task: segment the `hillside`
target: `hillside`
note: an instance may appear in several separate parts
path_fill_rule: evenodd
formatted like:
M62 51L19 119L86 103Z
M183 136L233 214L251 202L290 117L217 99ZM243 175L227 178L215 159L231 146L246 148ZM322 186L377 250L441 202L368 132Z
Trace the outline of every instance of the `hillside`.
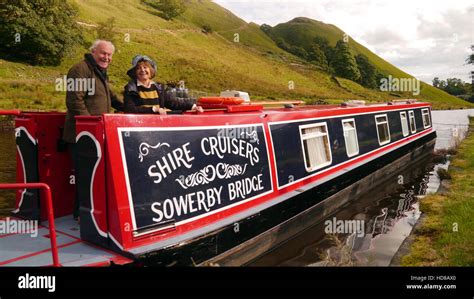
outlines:
M92 0L73 0L79 11L79 20L84 32L86 41L89 45L95 38L97 24L115 17L116 43L117 51L108 72L116 92L120 94L128 79L125 74L130 66L131 57L139 53L148 55L158 62L157 80L162 81L183 79L196 97L207 94L214 95L225 89L235 89L248 91L253 99L293 99L304 100L310 103L321 100L331 103L349 99L362 99L368 101L385 101L394 97L390 94L367 89L351 81L332 77L277 47L273 41L261 30L257 24L247 23L227 10L210 1L187 1L187 12L172 21L167 21L159 17L156 10L145 5L139 0L110 1ZM65 110L64 99L64 92L55 91L55 79L63 76L71 66L82 58L87 49L85 45L56 67L41 67L7 61L0 59L0 108L41 109ZM466 107L470 104L424 84L421 97L434 103L435 108L449 108ZM378 67L393 75L400 74L407 75L358 44L353 42L354 51L364 53ZM315 30L316 34L327 35L332 44L343 33L337 27L321 23ZM202 25L209 25L213 30L212 34L204 34L201 29ZM294 42L304 42L305 36L298 33L298 39ZM281 31L291 30L281 26Z
M272 28L272 34L276 37L282 37L288 44L302 47L303 48L308 48L309 44L315 37L319 36L328 39L330 46L335 46L338 40L344 39L345 33L336 26L307 18L299 17L288 22L279 24ZM398 78L414 78L412 76L394 66L372 52L368 49L349 37L348 45L354 55L361 54L367 56L370 62L375 66L377 70L383 74ZM423 82L421 84L421 93L417 98L432 102L439 107L445 107L445 105L471 105L464 101L448 94ZM411 96L409 93L405 96Z

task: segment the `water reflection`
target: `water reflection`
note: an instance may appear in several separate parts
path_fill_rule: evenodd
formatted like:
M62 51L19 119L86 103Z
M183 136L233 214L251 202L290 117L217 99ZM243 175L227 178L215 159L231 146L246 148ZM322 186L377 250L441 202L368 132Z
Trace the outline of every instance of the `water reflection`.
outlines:
M419 197L426 194L430 174L433 168L430 156L401 172L396 176L388 178L387 182L377 187L369 194L365 194L326 219L312 227L285 244L251 263L252 266L276 265L283 266L302 266L311 265L315 266L334 265L365 265L382 266L389 265L392 258L403 240L410 232L420 215L417 201ZM363 221L365 234L361 237L357 233L337 235L338 239L325 233L325 220L335 218L339 220L358 220ZM401 184L401 177L407 184Z

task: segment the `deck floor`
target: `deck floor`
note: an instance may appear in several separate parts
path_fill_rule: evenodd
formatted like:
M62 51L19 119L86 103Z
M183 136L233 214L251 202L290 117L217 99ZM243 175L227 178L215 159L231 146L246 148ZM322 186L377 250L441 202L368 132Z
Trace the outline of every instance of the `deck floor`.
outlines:
M86 242L80 239L79 225L70 215L55 219L59 261L62 266L107 266L112 262L116 264L125 264L133 261L116 253ZM37 234L28 232L18 233L15 232L11 233L7 230L0 231L0 266L52 266L53 263L52 258L49 234L48 221L43 221L38 227ZM0 218L0 227L6 228L19 227L20 222L25 220L14 217Z

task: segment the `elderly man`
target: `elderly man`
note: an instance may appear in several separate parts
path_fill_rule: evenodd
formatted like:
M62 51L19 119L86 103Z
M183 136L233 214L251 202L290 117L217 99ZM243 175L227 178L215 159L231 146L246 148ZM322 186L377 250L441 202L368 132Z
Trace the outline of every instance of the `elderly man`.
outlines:
M88 86L89 90L84 90L84 88L76 88L72 90L68 89L66 96L66 100L67 112L63 135L63 140L69 144L75 166L77 165L76 151L75 146L76 139L75 116L80 115L99 115L103 113L108 113L112 107L118 110L122 110L123 104L117 98L110 88L107 75L107 69L111 63L115 48L111 42L103 40L96 40L90 48L90 53L86 54L84 60L74 65L69 71L67 76L69 81L71 79L84 83L86 79L88 84L81 84L81 86ZM77 199L74 209L74 218L78 218L79 212Z
M67 91L66 98L67 114L63 137L64 141L74 144L76 139L75 124L75 115L98 115L110 112L111 106L118 110L122 110L122 104L111 90L109 86L107 74L107 69L112 60L112 58L115 48L111 42L103 40L96 40L90 48L91 53L85 54L85 59L72 67L69 71L67 77L74 79L95 81L93 84L85 84L88 86L94 86L93 90L87 90L79 89Z

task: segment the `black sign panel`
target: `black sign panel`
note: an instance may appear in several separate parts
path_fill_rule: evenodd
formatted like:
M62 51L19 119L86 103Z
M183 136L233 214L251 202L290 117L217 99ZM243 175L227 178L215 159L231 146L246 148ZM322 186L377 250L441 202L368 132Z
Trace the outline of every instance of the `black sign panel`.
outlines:
M126 172L136 225L135 230L171 221L178 223L255 197L271 191L271 177L268 162L267 149L262 125L251 125L247 126L228 126L197 129L189 128L120 128L119 132L122 142L122 152L125 160Z

